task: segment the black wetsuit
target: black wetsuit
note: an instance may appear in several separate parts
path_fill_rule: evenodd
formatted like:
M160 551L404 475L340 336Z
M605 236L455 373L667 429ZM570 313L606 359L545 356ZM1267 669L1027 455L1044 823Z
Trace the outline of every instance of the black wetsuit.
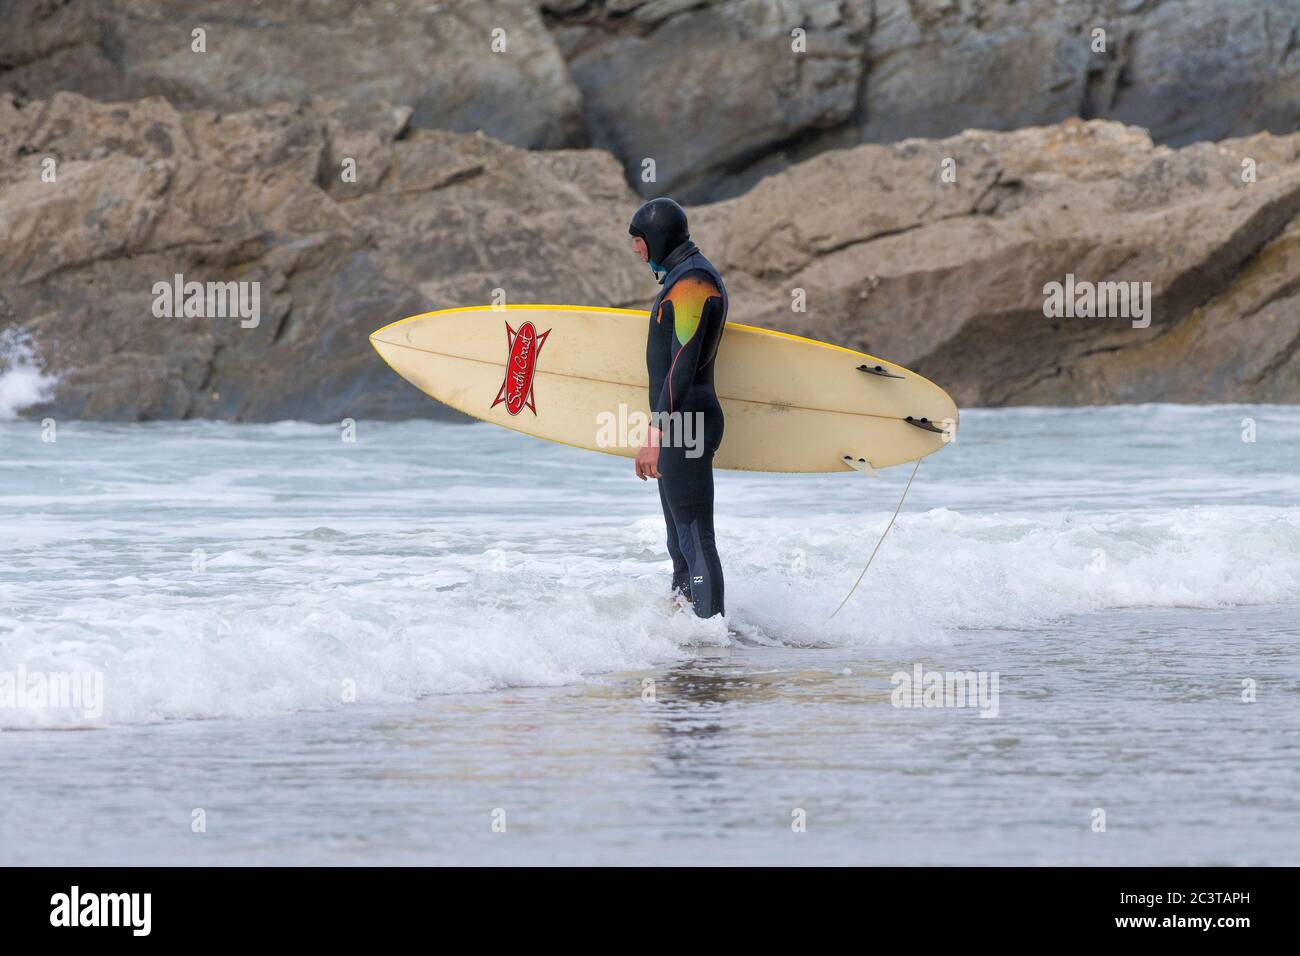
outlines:
M726 320L727 294L720 275L689 239L676 246L659 265L665 272L663 287L650 313L647 353L652 419L663 431L659 462L659 489L667 530L667 547L673 562L673 588L690 598L697 616L706 617L725 613L723 575L716 548L713 521L713 457L723 438L724 416L714 388L714 361Z

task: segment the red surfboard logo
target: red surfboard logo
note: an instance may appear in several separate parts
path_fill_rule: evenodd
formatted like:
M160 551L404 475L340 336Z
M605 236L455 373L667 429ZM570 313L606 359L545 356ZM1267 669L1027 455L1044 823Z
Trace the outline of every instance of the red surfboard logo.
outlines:
M538 355L551 329L539 335L531 321L525 321L517 331L511 328L507 320L506 327L508 350L505 378L498 394L491 407L504 403L509 414L516 417L525 406L536 414L533 383Z

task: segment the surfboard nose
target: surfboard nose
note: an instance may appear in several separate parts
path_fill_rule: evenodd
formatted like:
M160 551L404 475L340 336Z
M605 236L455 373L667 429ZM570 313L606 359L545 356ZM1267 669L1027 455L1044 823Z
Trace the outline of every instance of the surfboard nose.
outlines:
M392 338L393 332L393 323L380 328L371 333L368 338L371 344L377 348L380 343L387 344L395 344Z
M370 344L379 356L387 365L401 376L410 382L411 378L408 359L401 354L405 351L400 347L400 343L394 340L391 326L386 326L371 333L368 338Z

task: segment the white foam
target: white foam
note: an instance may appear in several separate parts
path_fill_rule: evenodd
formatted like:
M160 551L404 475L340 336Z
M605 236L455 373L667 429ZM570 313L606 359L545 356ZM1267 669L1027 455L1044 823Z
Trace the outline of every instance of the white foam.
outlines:
M670 613L663 525L655 488L631 478L630 463L523 440L503 431L446 425L361 423L358 446L342 445L333 427L188 424L140 427L70 424L46 445L23 423L0 429L0 671L102 671L106 714L98 721L56 711L0 707L0 727L95 726L186 718L236 718L341 707L351 686L360 705L519 685L554 685L637 672L743 637L772 644L854 646L955 644L991 630L1032 632L1046 622L1113 608L1221 607L1293 603L1300 592L1300 513L1273 485L1293 467L1281 410L1261 411L1261 443L1208 442L1193 429L1173 432L1174 450L1121 467L1112 436L1134 434L1120 412L1027 413L973 415L967 441L931 462L857 594L834 621L826 620L854 581L889 517L906 475L871 483L857 477L724 476L719 479L718 532L727 585L728 623ZM1061 421L1105 444L1111 469L1076 485L1075 501L1047 442ZM1214 429L1234 427L1241 411L1209 409L1181 416ZM1069 451L1083 459L1104 457L1073 435ZM1016 461L1012 483L994 465ZM1190 491L1185 474L1207 476Z
M400 555L389 537L367 543L350 534L324 541L276 540L213 555L201 575L182 565L149 573L88 575L85 567L48 594L61 608L35 622L0 618L0 629L10 630L0 653L0 669L104 672L106 720L82 721L74 715L0 709L0 726L85 725L180 718L257 716L288 710L344 706L344 688L354 685L359 701L372 702L518 685L558 685L609 672L637 671L685 655L693 645L730 643L725 625L670 612L666 603L667 562L651 552L659 528L646 518L612 533L608 553L558 554L531 537L510 546L457 551L405 541ZM1300 517L1275 509L1214 508L1139 515L1094 514L1081 521L1058 516L969 515L942 509L902 517L856 596L833 622L828 619L888 516L866 519L854 527L775 520L762 528L726 523L722 530L732 628L761 639L792 644L944 643L968 628L1028 628L1060 616L1113 607L1204 607L1285 601L1300 593ZM0 585L0 606L20 600L19 588Z
M856 594L833 621L821 624L850 588L886 522L886 515L850 527L822 525L802 531L792 527L773 537L786 546L784 558L756 542L733 550L744 562L731 570L731 606L770 632L786 639L850 645L899 642L922 643L950 640L958 630L976 628L1019 629L1086 612L1118 608L1218 607L1291 602L1300 594L1300 511L1280 508L1216 507L1147 512L1063 514L964 514L943 508L901 517ZM791 556L802 551L802 573Z
M0 421L14 420L25 409L50 399L57 381L55 377L45 373L36 350L29 337L21 334L17 329L9 328L0 333Z

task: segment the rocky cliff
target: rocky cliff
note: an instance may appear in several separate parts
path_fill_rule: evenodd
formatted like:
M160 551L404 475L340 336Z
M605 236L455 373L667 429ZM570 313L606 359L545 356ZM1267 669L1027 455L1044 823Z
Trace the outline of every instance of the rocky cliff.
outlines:
M62 90L112 102L161 95L180 108L243 109L317 97L410 106L412 127L475 131L527 148L598 147L614 153L639 193L704 201L738 195L763 176L830 148L916 137L943 138L971 128L1006 130L1079 118L1109 118L1148 129L1155 141L1175 145L1300 127L1300 0L586 0L388 0L383 4L320 0L0 0L0 87L23 99L45 99ZM642 176L647 159L655 161L653 182Z
M390 373L369 350L367 334L388 321L431 308L488 302L499 288L510 302L563 301L633 307L650 301L654 280L627 249L625 223L637 200L611 154L595 150L524 151L480 135L410 128L410 107L366 108L342 102L283 105L232 113L178 109L159 97L118 105L60 93L47 102L0 101L0 229L0 323L21 326L60 379L48 411L67 416L132 419L202 416L251 420L423 415L437 407ZM961 404L1136 401L1295 400L1300 394L1300 135L1254 137L1171 149L1117 123L1075 120L1058 126L834 150L766 179L744 196L691 209L695 235L729 279L735 320L813 335L899 360L947 386ZM155 286L180 274L189 282L259 282L261 322L157 315ZM1150 284L1146 313L1093 318L1045 316L1046 285L1128 282ZM340 175L351 160L356 182Z
M729 280L735 318L875 351L938 380L963 404L1300 400L1300 138L1286 132L1300 127L1300 0L1058 0L876 0L872 3L648 0L358 4L334 0L97 0L0 0L0 249L0 372L15 341L41 355L58 386L37 413L112 419L211 417L252 420L437 414L440 408L397 379L374 356L365 337L381 324L428 309L505 299L644 307L656 286L626 247L625 223L643 193L694 196L693 232ZM157 288L181 275L186 283L257 283L259 322L157 314ZM1076 316L1075 287L1125 299L1119 316ZM1050 283L1071 290L1065 313L1045 315ZM653 158L657 181L642 182L644 160Z

